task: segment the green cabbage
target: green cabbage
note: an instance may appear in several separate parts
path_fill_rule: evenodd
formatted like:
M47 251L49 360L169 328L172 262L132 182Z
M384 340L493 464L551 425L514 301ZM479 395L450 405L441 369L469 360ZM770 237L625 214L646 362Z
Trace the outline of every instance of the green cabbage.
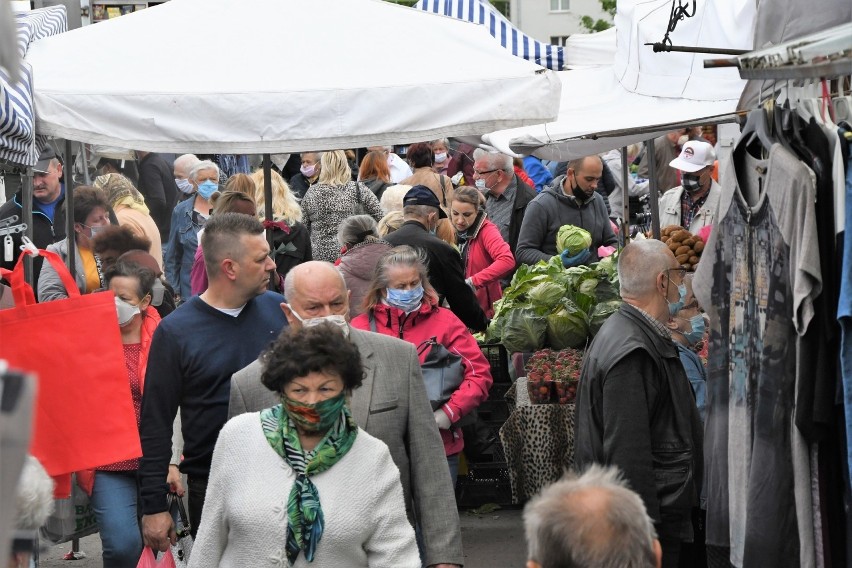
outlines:
M577 348L585 345L589 334L587 315L584 311L567 300L563 307L558 311L548 316L546 330L547 343L552 349L560 350L568 347Z
M611 300L597 304L593 309L591 315L590 329L592 334L596 335L605 321L614 313L618 310L621 304L621 300Z
M547 308L548 311L554 308L559 304L566 292L565 288L554 282L543 282L538 284L530 290L527 296L530 302L535 306Z
M531 352L543 348L547 325L547 319L537 314L535 308L527 307L513 309L506 314L503 320L501 328L501 341L509 353L520 352Z
M563 225L558 231L556 242L557 252L561 252L567 249L572 257L585 249L587 249L592 246L592 238L589 232L582 228L571 225Z

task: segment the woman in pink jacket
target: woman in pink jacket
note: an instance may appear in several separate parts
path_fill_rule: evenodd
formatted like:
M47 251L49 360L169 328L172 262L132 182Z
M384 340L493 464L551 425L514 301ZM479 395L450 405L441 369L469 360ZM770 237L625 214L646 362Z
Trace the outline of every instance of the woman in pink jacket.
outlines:
M455 483L458 466L458 455L464 447L462 432L457 423L486 399L492 382L489 364L467 327L448 309L439 307L437 294L427 279L426 265L421 255L409 246L401 246L392 249L379 260L375 275L364 301L365 312L353 319L350 324L357 329L373 331L405 340L418 347L433 338L451 353L460 355L464 374L463 381L446 402L435 410L434 414L443 442L452 478ZM427 359L430 348L418 349L421 365Z
M453 196L450 213L453 224L456 230L458 243L465 269L466 282L473 288L479 304L489 319L493 317L493 304L502 297L501 279L510 277L516 266L515 260L510 248L501 235L497 226L487 219L484 207L484 197L475 187L463 186L457 188Z

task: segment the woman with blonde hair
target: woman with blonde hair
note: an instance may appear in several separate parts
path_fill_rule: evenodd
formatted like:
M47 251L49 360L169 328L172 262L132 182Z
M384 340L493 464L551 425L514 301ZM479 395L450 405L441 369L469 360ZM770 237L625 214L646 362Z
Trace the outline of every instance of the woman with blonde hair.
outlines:
M322 155L320 175L317 183L309 188L301 203L305 224L310 234L312 252L314 260L322 260L333 262L339 257L340 248L337 241L338 228L343 220L353 215L368 214L378 222L384 214L377 198L363 183L351 181L351 170L343 150L327 151Z
M119 225L126 226L137 236L145 238L151 242L150 254L157 260L158 265L162 268L163 264L162 244L159 230L150 213L142 195L129 179L120 173L110 173L96 177L93 186L106 193L107 199L117 218Z
M276 264L276 269L282 280L293 267L303 262L313 260L310 238L306 227L302 222L302 210L285 180L276 171L271 171L272 207L273 216L271 221L265 219L265 196L263 170L259 168L250 175L256 187L255 197L257 205L257 215L263 221L265 229L271 228L273 233L272 257Z

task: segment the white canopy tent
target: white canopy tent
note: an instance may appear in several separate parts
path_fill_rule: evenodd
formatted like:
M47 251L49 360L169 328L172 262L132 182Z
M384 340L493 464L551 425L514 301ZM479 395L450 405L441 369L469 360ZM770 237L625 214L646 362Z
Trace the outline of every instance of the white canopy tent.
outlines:
M652 48L643 44L661 41L667 27L671 6L670 0L619 0L616 18L617 49L613 66L574 70L560 73L563 87L559 117L554 122L490 133L482 137L483 142L505 153L534 154L542 158L565 160L601 152L658 136L683 125L719 122L732 119L744 84L735 68L703 69L703 60L710 56L691 53L653 53ZM670 37L678 45L739 49L750 49L753 42L754 2L747 0L709 0L697 3L696 16L681 21Z
M557 114L561 84L555 73L507 53L481 26L376 0L172 0L162 5L35 42L26 55L35 79L36 128L39 133L92 143L163 152L271 153L389 144L473 134L553 120ZM396 54L440 44L456 61L451 73L428 65L411 65Z

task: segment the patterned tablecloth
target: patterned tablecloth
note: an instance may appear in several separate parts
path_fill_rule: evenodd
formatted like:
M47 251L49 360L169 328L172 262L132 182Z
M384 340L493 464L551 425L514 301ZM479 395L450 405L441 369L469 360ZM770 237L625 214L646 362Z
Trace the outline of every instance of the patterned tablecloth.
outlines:
M519 378L512 386L506 396L512 411L509 417L500 429L500 435L509 468L513 504L522 503L539 492L544 487L558 480L566 470L573 466L574 448L573 424L575 404L530 404L527 392L525 378Z

